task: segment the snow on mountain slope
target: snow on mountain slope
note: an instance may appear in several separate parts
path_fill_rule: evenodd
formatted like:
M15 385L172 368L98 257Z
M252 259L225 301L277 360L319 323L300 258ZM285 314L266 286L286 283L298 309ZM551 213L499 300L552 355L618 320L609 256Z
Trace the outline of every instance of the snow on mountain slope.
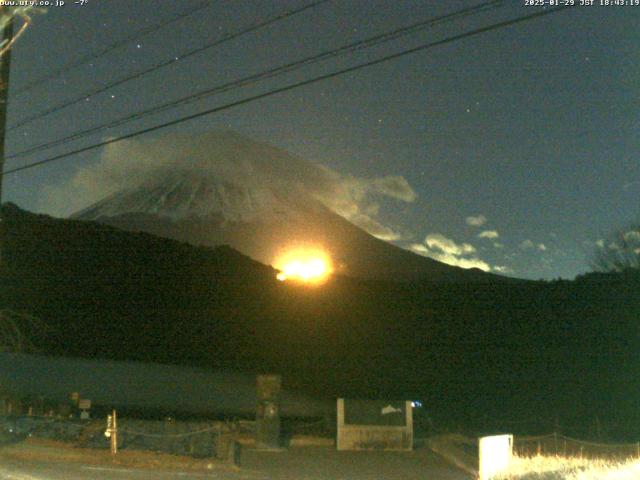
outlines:
M125 214L138 213L154 215L175 221L202 218L214 215L220 216L224 223L232 222L253 222L294 219L299 215L295 207L267 188L261 187L253 188L219 179L213 176L182 171L169 174L167 178L153 180L141 183L137 188L130 188L111 195L94 205L78 213L75 217L96 219L102 217L112 217Z

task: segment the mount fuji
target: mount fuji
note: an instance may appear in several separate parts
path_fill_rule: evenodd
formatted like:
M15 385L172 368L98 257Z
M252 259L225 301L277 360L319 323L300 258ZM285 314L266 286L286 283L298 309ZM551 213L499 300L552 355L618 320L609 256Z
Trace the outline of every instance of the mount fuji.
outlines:
M362 199L373 187L358 179L341 177L333 171L304 160L272 146L251 140L235 133L215 133L197 135L175 135L152 143L128 145L114 152L105 164L91 173L96 179L108 177L115 187L104 198L72 215L76 219L95 221L129 231L141 231L202 246L228 245L268 266L285 250L297 247L313 247L326 252L332 259L336 273L359 278L398 281L426 280L459 282L494 281L507 278L473 269L465 270L418 255L377 238L336 212L349 211L351 217L378 230L385 228L369 216L358 211L354 198ZM379 191L389 190L382 180L372 182ZM389 196L397 196L402 194L393 192Z

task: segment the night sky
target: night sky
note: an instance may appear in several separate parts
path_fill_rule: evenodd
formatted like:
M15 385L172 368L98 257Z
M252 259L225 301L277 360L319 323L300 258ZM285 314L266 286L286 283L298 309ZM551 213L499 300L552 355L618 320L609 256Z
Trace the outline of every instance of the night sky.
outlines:
M382 197L370 215L396 233L394 244L462 266L477 266L523 278L571 278L588 270L595 243L611 231L640 218L640 6L597 6L573 8L429 49L213 114L147 135L148 140L172 132L231 130L274 145L353 178L402 176L416 194L403 198ZM65 65L159 23L199 7L203 2L188 0L88 0L85 5L67 4L33 16L33 24L13 49L9 107L9 125L174 57L180 61L8 132L8 155L198 91L426 19L482 3L472 1L332 0L186 59L181 59L185 52L311 1L211 1L207 7L58 76L49 75ZM477 28L540 11L521 0L509 0L492 9L252 85L207 98L32 155L7 160L6 170L232 101ZM99 149L5 177L3 199L27 209L63 217L80 205L65 205L51 195L65 189L72 194L83 169L101 160ZM48 79L35 88L19 94L20 88L41 77Z

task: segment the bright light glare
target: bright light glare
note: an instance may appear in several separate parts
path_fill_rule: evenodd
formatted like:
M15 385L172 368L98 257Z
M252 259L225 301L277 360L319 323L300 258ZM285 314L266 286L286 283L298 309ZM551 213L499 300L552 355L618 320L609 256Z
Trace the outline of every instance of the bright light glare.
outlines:
M296 249L287 252L276 261L274 266L280 271L276 278L281 281L290 280L294 280L309 283L321 283L327 280L328 276L332 273L331 261L327 254L320 250L308 249Z

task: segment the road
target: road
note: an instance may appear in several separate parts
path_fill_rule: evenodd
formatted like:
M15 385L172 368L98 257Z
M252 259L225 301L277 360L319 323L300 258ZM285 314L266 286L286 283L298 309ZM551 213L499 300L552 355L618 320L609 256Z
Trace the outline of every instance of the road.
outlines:
M124 468L116 466L4 459L0 460L0 480L169 480L173 479L188 480L214 479L223 480L411 480L468 480L472 477L454 467L428 449L422 449L411 452L338 452L332 447L301 447L275 452L268 452L246 449L242 452L240 468L229 466L217 466L210 472L196 472Z
M224 471L216 470L209 473L168 471L111 467L78 464L72 463L21 461L8 461L3 458L0 468L0 480L7 480L143 480L201 480L206 479L229 480L264 480L268 478L255 472L244 471L240 470L234 471Z

